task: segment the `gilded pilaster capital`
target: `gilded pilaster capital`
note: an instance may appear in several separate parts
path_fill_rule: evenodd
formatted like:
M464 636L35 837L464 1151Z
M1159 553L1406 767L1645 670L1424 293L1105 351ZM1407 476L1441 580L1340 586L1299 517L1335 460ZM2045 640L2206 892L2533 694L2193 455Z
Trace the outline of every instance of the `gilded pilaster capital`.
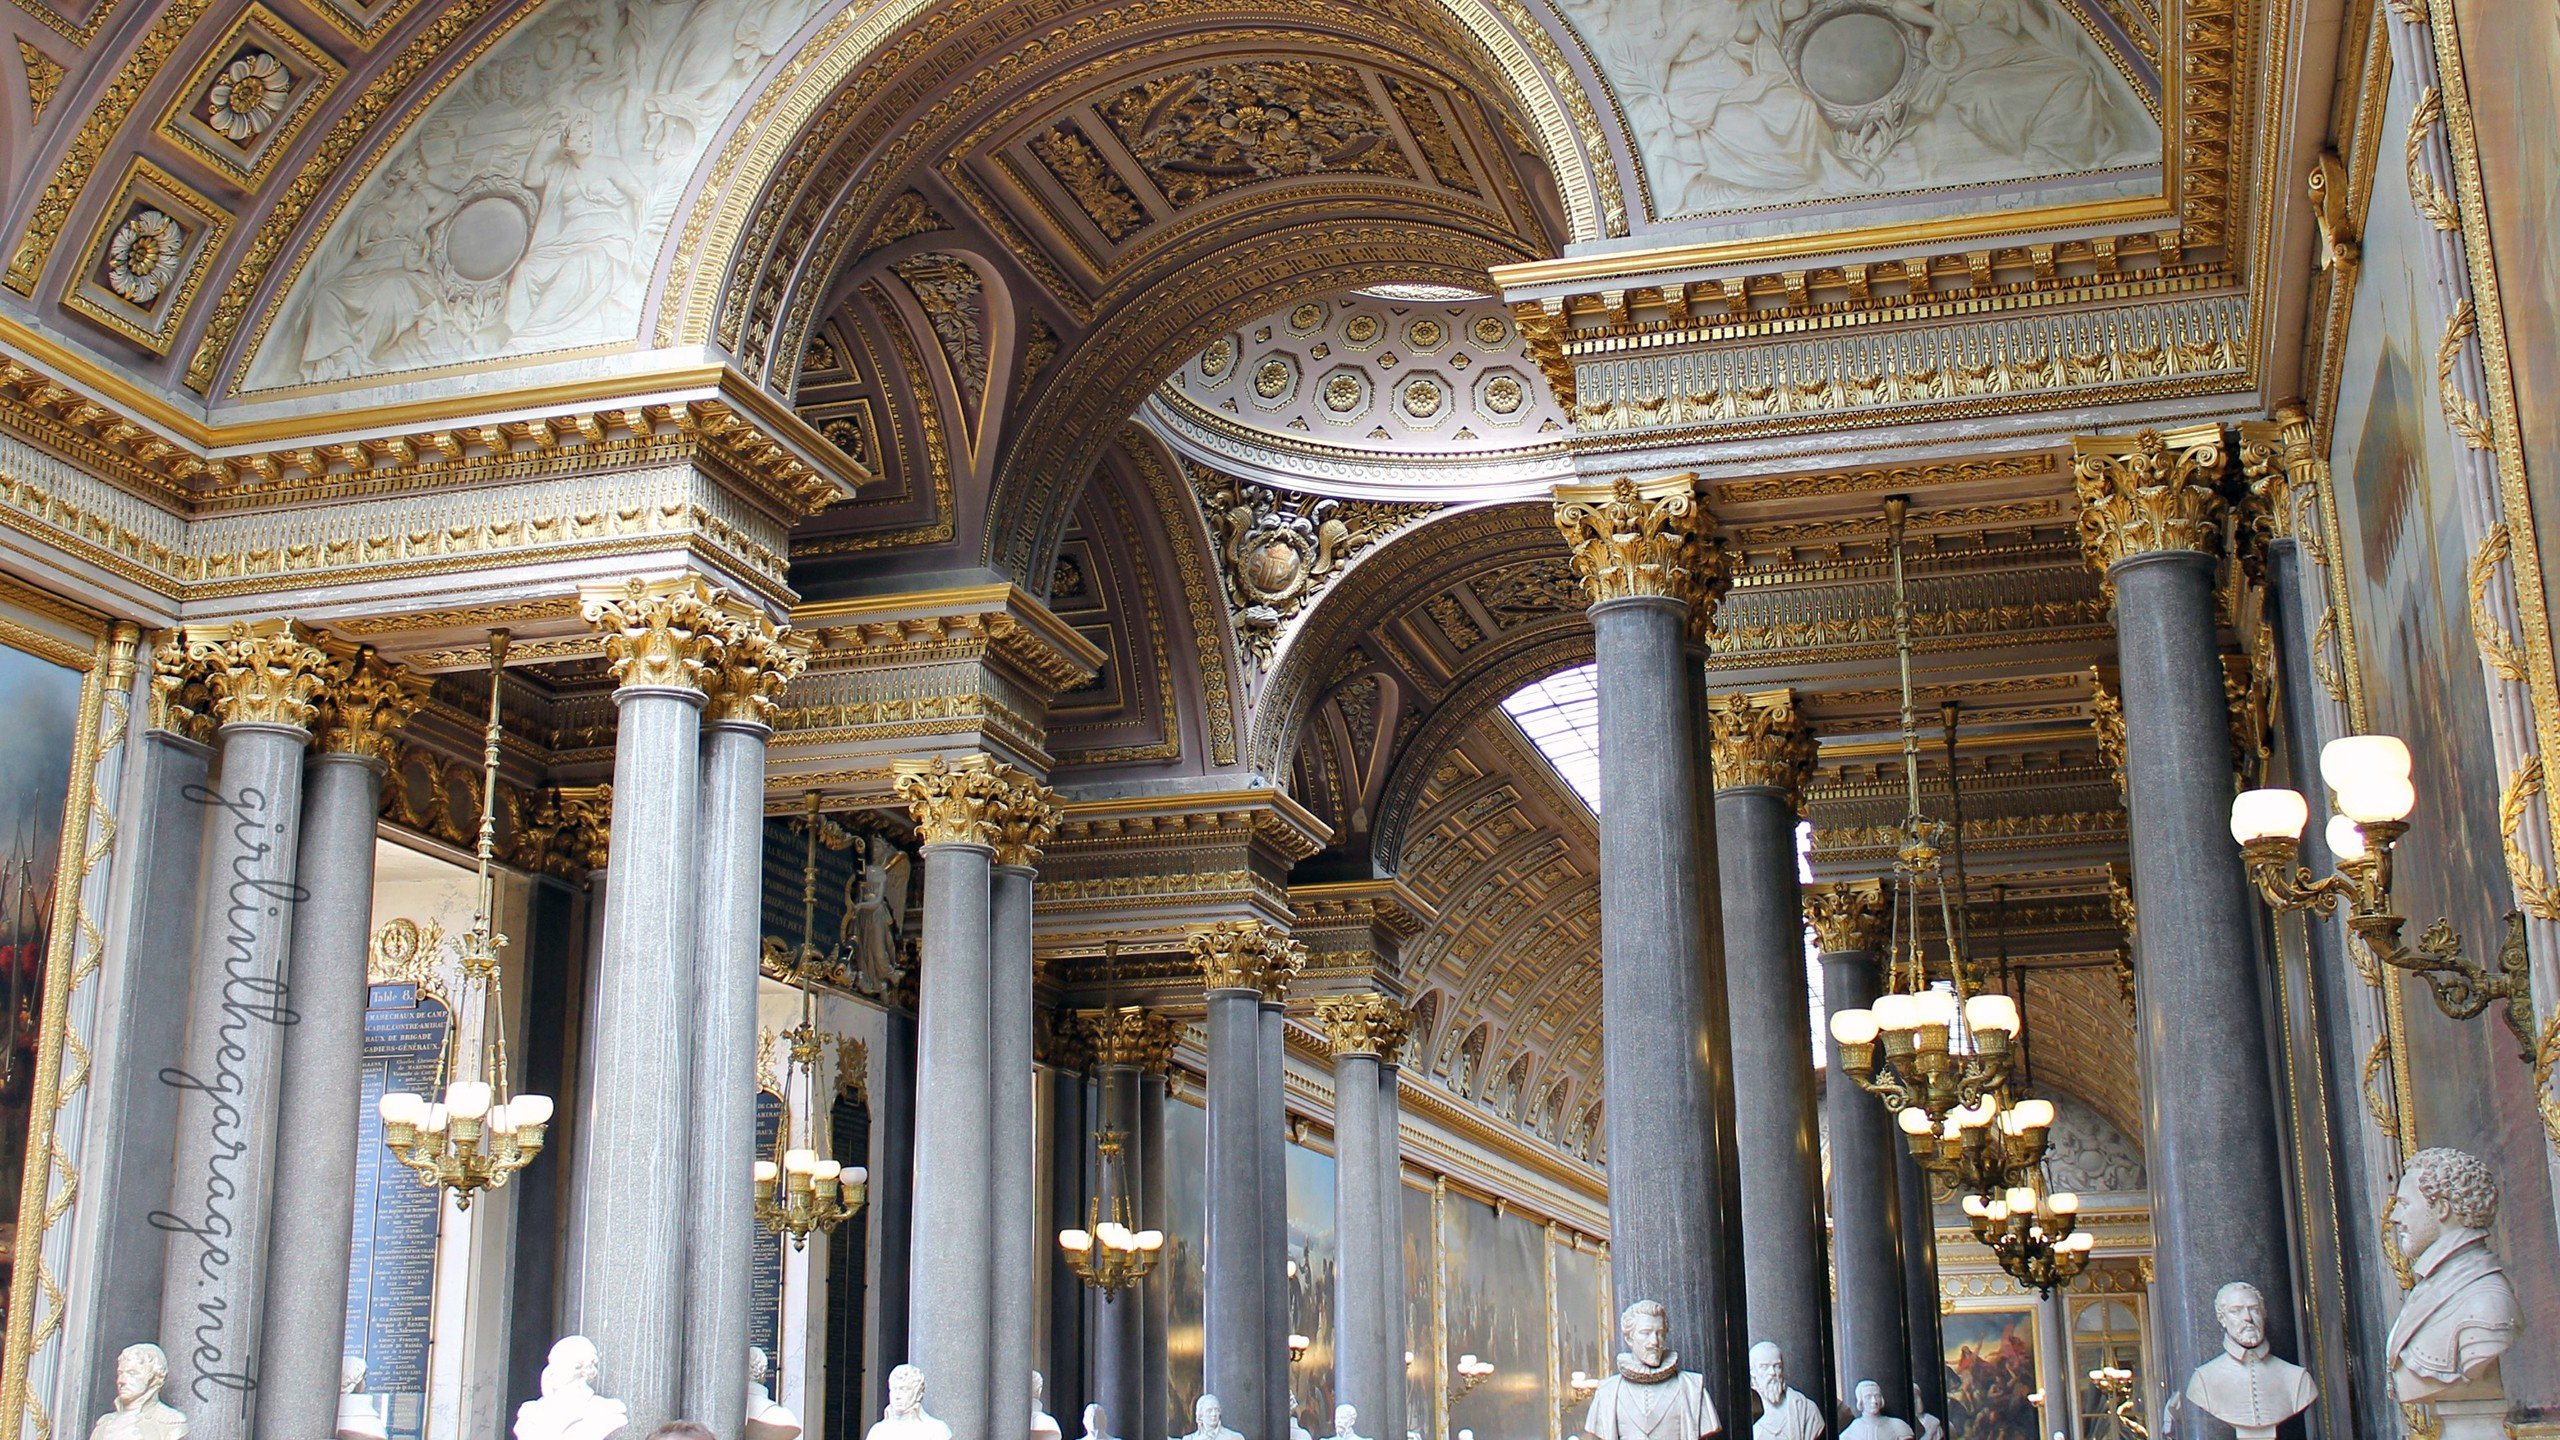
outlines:
M419 699L395 664L384 660L370 645L332 654L324 682L315 699L316 719L313 727L316 747L325 753L349 754L387 763L391 760L392 735L418 707Z
M1245 989L1259 990L1266 1001L1284 1001L1288 984L1304 967L1306 950L1280 929L1263 921L1222 921L1192 932L1188 940L1193 956L1202 969L1204 990Z
M2118 677L2112 666L2092 665L2090 672L2092 683L2092 723L2103 758L2109 763L2119 793L2126 791L2126 743L2124 719L2118 695Z
M182 631L170 631L156 644L152 658L153 670L145 728L175 734L200 743L211 744L215 724L210 693L204 681L203 668L192 659Z
M329 656L290 620L253 623L235 621L224 629L188 629L187 658L202 677L216 724L274 724L309 730L316 714L315 700L328 676Z
M730 643L739 637L742 617L727 607L725 594L691 577L654 584L635 577L618 586L588 587L581 591L581 615L603 635L608 663L618 686L708 690L706 670L727 662Z
M1034 1033L1034 1057L1037 1064L1059 1070L1082 1071L1092 1066L1096 1059L1090 1036L1078 1012L1043 1009L1037 1018Z
M608 867L612 792L609 783L583 787L550 787L537 791L516 827L516 864L569 880L604 871Z
M1815 759L1815 741L1791 690L1783 689L1710 698L1707 715L1712 728L1712 758L1716 790L1762 785L1783 791L1790 810L1801 809L1801 790Z
M2225 503L2219 487L2226 468L2225 436L2218 425L2195 425L2163 432L2145 429L2135 436L2078 437L2074 441L2074 481L2080 503L2078 530L2091 565L2102 572L2127 559L2143 554L2184 551L2214 556L2222 552Z
M1571 550L1573 566L1590 604L1639 596L1669 597L1710 615L1730 581L1730 564L1713 522L1698 499L1693 473L1640 482L1625 478L1605 486L1559 485L1555 491L1555 522Z
M1026 777L1016 777L1010 782L1002 802L997 836L994 842L996 865L1035 868L1057 825L1058 811L1054 789Z
M985 754L971 754L954 761L938 757L926 762L900 762L892 774L895 792L908 803L924 845L969 845L994 850L1000 837L1006 801L1014 783L1010 771Z
M730 616L723 644L701 675L707 697L705 722L747 723L772 727L784 689L806 669L810 647L808 638L760 613L744 617Z
M1152 1073L1163 1073L1168 1067L1181 1031L1168 1017L1138 1005L1076 1012L1077 1027L1089 1048L1094 1064L1102 1066L1126 1066Z
M1411 1011L1386 995L1372 992L1330 998L1318 1001L1317 1012L1333 1056L1370 1054L1388 1060L1401 1051L1411 1031Z
M1811 884L1802 889L1807 924L1813 929L1819 949L1824 953L1874 952L1881 940L1887 910L1880 880Z

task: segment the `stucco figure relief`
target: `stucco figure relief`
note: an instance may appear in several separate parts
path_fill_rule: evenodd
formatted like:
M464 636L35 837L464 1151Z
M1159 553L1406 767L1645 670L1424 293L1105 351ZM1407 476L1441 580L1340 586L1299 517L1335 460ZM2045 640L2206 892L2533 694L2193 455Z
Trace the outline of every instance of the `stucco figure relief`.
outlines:
M398 142L316 248L249 370L250 389L339 380L632 339L654 263L684 187L720 125L755 76L812 14L820 1L557 0L492 48Z
M2153 163L2161 157L2160 131L2133 88L2062 5L2052 0L1559 0L1626 109L1661 215L1673 217L1827 199L2066 175Z

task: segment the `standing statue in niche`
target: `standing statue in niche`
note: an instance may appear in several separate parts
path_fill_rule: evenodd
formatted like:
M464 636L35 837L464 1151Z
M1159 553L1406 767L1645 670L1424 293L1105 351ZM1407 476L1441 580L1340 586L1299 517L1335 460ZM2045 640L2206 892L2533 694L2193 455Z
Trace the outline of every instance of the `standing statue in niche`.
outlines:
M1179 1440L1244 1440L1238 1432L1228 1429L1223 1425L1223 1406L1214 1394L1203 1394L1195 1404L1195 1431Z
M1914 1431L1909 1423L1885 1413L1882 1387L1874 1380L1860 1380L1853 1390L1855 1416L1841 1432L1840 1440L1913 1440Z
M1031 1374L1031 1409L1029 1433L1031 1440L1061 1440L1062 1430L1057 1420L1044 1409L1045 1377L1035 1369Z
M386 1419L376 1399L364 1392L367 1364L361 1356L349 1354L342 1358L340 1394L337 1419L334 1430L335 1440L386 1440L388 1432Z
M184 1414L160 1399L169 1372L166 1356L158 1345L145 1342L126 1347L119 1354L115 1368L116 1408L97 1420L89 1433L89 1440L184 1440L189 1426Z
M768 1382L771 1371L769 1356L761 1347L750 1346L748 1353L748 1381L745 1411L744 1440L796 1440L803 1428L797 1416L772 1398Z
M558 1341L551 1349L540 1379L540 1397L520 1405L512 1431L517 1440L607 1440L628 1423L626 1403L597 1394L594 1388L600 1376L600 1357L592 1340L574 1334Z
M2431 1402L2473 1382L2496 1386L2495 1366L2523 1325L2517 1297L2486 1240L2496 1217L2499 1194L2495 1177L2479 1159L2459 1150L2434 1147L2411 1157L2394 1197L2390 1226L2416 1280L2389 1332L2384 1350L2396 1398L2403 1403Z
M1620 1319L1621 1334L1628 1347L1617 1359L1617 1373L1604 1379L1594 1394L1583 1425L1583 1433L1592 1440L1700 1440L1722 1429L1701 1373L1680 1369L1678 1355L1669 1348L1667 1311L1658 1301L1639 1301L1626 1307Z
M2234 1428L2240 1440L2270 1440L2279 1424L2310 1406L2318 1397L2318 1388L2305 1368L2271 1355L2266 1340L2266 1307L2261 1291L2243 1281L2223 1285L2215 1296L2214 1313L2225 1334L2224 1352L2193 1371L2184 1393L2188 1402Z
M865 838L866 852L844 928L853 953L853 983L863 994L877 996L886 994L899 978L904 939L904 924L912 867L908 855L884 836L874 835Z
M926 1380L924 1372L914 1364L901 1364L892 1369L888 1379L888 1401L881 1420L872 1425L866 1433L866 1440L952 1440L949 1425L925 1413L923 1402Z
M1828 1430L1820 1408L1810 1398L1788 1386L1783 1355L1777 1344L1763 1340L1752 1345L1749 1354L1751 1384L1761 1403L1762 1413L1753 1425L1753 1440L1821 1440Z
M1365 1440L1357 1432L1357 1411L1355 1406L1345 1403L1336 1405L1334 1413L1334 1429L1331 1440Z

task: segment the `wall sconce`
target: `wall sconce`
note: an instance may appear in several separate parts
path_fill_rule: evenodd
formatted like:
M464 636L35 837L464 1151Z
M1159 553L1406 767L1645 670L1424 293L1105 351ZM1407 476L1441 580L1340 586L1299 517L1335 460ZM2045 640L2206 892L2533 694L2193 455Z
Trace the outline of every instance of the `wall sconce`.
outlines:
M2309 808L2304 795L2289 789L2251 789L2234 798L2230 829L2242 848L2246 869L2268 904L2278 910L2330 915L2342 899L2347 905L2346 925L2359 944L2380 962L2425 979L2441 1012L2456 1020L2477 1016L2494 1003L2504 1002L2504 1019L2531 1058L2536 1038L2522 913L2510 912L2493 970L2462 953L2462 939L2443 918L2430 923L2412 946L2401 938L2407 919L2391 909L2392 851L2408 830L2407 818L2416 804L2409 750L2396 736L2370 735L2334 739L2322 749L2319 770L2338 801L2325 837L2335 860L2335 874L2317 879L2296 863Z
M1459 1355L1453 1369L1454 1383L1448 1393L1448 1400L1452 1405L1477 1388L1496 1371L1495 1366L1471 1353Z
M1568 1388L1572 1397L1577 1400L1585 1399L1595 1393L1601 1382L1599 1378L1577 1369L1571 1372L1568 1384Z
M1303 1334L1291 1333L1285 1338L1290 1362L1294 1364L1302 1362L1311 1345L1311 1338Z

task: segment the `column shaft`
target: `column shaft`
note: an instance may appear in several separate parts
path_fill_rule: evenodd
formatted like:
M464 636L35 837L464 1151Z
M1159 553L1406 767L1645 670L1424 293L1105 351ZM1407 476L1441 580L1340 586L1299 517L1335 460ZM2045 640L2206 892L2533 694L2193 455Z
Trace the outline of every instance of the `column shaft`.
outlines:
M1261 1161L1261 1231L1260 1269L1264 1286L1264 1318L1260 1349L1268 1372L1264 1434L1285 1440L1294 1406L1291 1365L1285 1342L1292 1326L1291 1303L1293 1288L1288 1275L1287 1160L1284 1008L1266 993L1259 1012L1257 1056L1258 1093L1256 1121Z
M1941 1324L1941 1299L1934 1206L1931 1201L1931 1181L1905 1146L1896 1146L1896 1174L1900 1205L1906 1327L1911 1355L1912 1377L1923 1410L1942 1419L1947 1417L1947 1397Z
M1858 1381L1874 1380L1883 1392L1887 1413L1912 1423L1912 1351L1905 1313L1898 1150L1904 1145L1884 1104L1846 1078L1836 1041L1832 1041L1824 1096L1831 1156L1830 1206L1836 1301L1837 1393L1844 1402L1853 1398ZM1870 1007L1881 989L1877 962L1871 950L1827 950L1823 957L1826 1012Z
M1021 1440L1028 1435L1035 1326L1034 1266L1041 1260L1034 1246L1039 1219L1034 1186L1033 1081L1034 1075L1033 868L1003 863L992 871L991 1039L993 1228L990 1237L996 1350L991 1379L991 1440Z
M877 1413L886 1405L886 1371L916 1353L911 1343L916 1135L918 1113L918 1024L913 1014L892 1007L883 1013L882 1080L876 1115L878 1164L872 1179L869 1205L878 1210L877 1300L873 1307L879 1329L875 1353L881 1358L864 1401L863 1413Z
M1137 1286L1113 1291L1086 1291L1093 1346L1094 1400L1103 1406L1115 1435L1152 1435L1144 1426L1145 1353L1144 1292L1152 1277ZM1096 1067L1097 1128L1124 1135L1123 1174L1143 1192L1139 1179L1145 1169L1139 1069L1132 1065L1106 1064ZM1142 1192L1138 1225L1163 1227L1164 1217L1144 1207ZM1078 1170L1086 1169L1091 1152L1089 1146L1075 1161ZM1061 1417L1062 1428L1073 1417Z
M1042 1075L1048 1087L1048 1212L1033 1238L1036 1266L1047 1271L1046 1356L1046 1409L1065 1426L1077 1418L1094 1393L1091 1381L1095 1326L1090 1311L1091 1293L1069 1269L1055 1240L1057 1230L1085 1225L1093 1131L1097 1126L1098 1086L1081 1071L1063 1062L1046 1067Z
M2259 925L2228 824L2231 760L2226 700L2217 647L2213 556L2190 550L2158 550L2114 563L2128 787L2142 798L2132 822L2133 890L2143 929L2140 1040L2157 1275L2153 1320L2160 1376L2181 1377L2221 1352L2223 1337L2211 1309L2215 1289L2233 1280L2256 1284L2267 1299L2268 1341L2277 1355L2297 1354L2287 1205L2262 986L2251 940ZM2199 1440L2223 1440L2228 1427L2199 1415Z
M1735 1107L1749 1340L1779 1345L1791 1383L1830 1413L1834 1393L1819 1132L1811 1051L1794 805L1789 792L1766 784L1720 789L1716 797Z
M1407 1366L1404 1358L1411 1346L1408 1330L1408 1277L1405 1265L1401 1147L1399 1066L1383 1056L1378 1071L1379 1088L1377 1157L1380 1214L1383 1238L1381 1275L1387 1333L1388 1379L1376 1420L1368 1422L1362 1433L1380 1440L1402 1440L1408 1427Z
M1256 988L1214 989L1206 997L1208 1066L1207 1105L1206 1284L1204 1358L1206 1390L1218 1396L1232 1428L1265 1425L1270 1414L1265 1220L1260 1191L1265 1179L1259 1120L1260 991ZM1267 1430L1246 1440L1278 1440Z
M1396 1232L1391 1217L1384 1212L1385 1190L1380 1180L1379 1057L1369 1051L1337 1051L1334 1057L1334 1223L1337 1251L1334 1346L1336 1403L1353 1405L1371 1434L1390 1411L1390 1391L1402 1367L1389 1352L1390 1267L1388 1253Z
M294 911L302 898L296 868L307 729L283 723L242 722L220 728L215 782L189 795L203 807L203 869L186 1046L179 1066L162 1074L162 1083L178 1091L174 1169L167 1207L150 1218L169 1237L158 1331L171 1364L166 1394L190 1416L191 1434L217 1440L249 1440L262 1370L260 1354L285 1036L293 1021L288 984Z
M993 1321L993 1048L991 1042L991 846L942 842L924 846L925 889L920 987L909 1359L925 1370L933 1412L952 1427L955 1440L992 1440Z
M281 1113L293 1117L294 1142L279 1148L258 1427L261 1440L303 1440L335 1429L342 1346L327 1341L344 1333L356 1185L378 804L385 765L369 755L319 752L307 760L297 877L307 899L294 912L290 1001L296 1019L285 1040Z
M679 685L632 686L615 691L618 714L610 825L611 855L597 968L594 1044L579 1115L587 1135L580 1177L578 1276L567 1329L596 1342L602 1368L600 1391L625 1401L638 1434L677 1416L684 1306L696 968L702 692Z
M1152 1438L1172 1435L1170 1408L1169 1346L1171 1278L1168 1267L1160 1264L1139 1286L1143 1321L1142 1422L1137 1430L1115 1429L1115 1434ZM1146 1224L1165 1229L1169 1224L1169 1188L1166 1170L1166 1107L1168 1103L1168 1073L1159 1067L1141 1071L1138 1118L1140 1213Z
M769 728L759 723L724 718L705 724L702 739L697 985L692 1016L694 1056L690 1119L692 1160L688 1177L683 1412L727 1438L744 1428L753 1279L756 1062L762 914L764 791Z

